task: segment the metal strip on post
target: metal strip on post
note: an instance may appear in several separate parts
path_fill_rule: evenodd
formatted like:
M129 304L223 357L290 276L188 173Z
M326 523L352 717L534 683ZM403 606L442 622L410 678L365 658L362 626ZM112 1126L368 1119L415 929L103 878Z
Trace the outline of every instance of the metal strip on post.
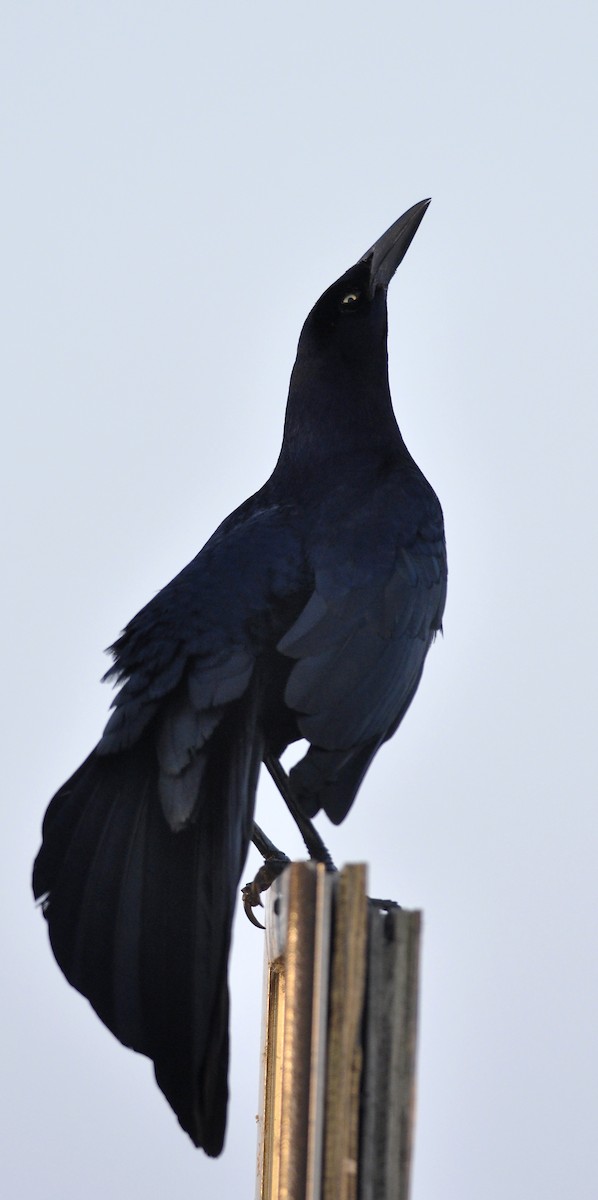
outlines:
M420 914L379 907L366 897L366 868L360 864L346 867L337 875L328 874L320 863L293 863L274 884L267 898L264 1017L257 1200L408 1200L413 1137Z

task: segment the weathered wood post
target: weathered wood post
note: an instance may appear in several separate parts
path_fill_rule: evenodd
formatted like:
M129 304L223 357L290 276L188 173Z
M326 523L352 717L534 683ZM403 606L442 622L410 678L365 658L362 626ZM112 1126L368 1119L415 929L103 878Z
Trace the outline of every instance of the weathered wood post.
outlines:
M420 915L367 899L365 865L348 865L338 874L330 874L318 863L293 863L273 886L267 899L263 1042L258 1165L257 1200L408 1200L413 1140Z

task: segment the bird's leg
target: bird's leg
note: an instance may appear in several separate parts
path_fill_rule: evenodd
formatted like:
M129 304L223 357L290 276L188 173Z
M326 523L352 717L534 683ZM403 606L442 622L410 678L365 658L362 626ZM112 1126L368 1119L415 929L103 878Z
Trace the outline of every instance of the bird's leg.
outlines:
M266 891L289 863L290 859L274 845L259 826L254 821L252 835L252 841L265 861L253 880L245 885L242 890L243 906L248 919L257 927L264 928L252 912L254 908L262 905L261 892ZM323 863L328 871L336 871L335 866L327 849L320 836L310 820L302 812L293 794L292 787L288 776L278 759L273 756L267 756L264 761L267 768L283 798L302 836L311 859Z
M327 849L313 824L301 811L293 794L291 782L279 760L273 756L267 756L264 761L267 768L272 777L300 831L311 858L316 861L324 863L328 871L335 871L336 868ZM396 901L384 899L369 898L369 904L382 910L390 911L401 907ZM270 847L272 845L266 837L265 841ZM254 837L254 844L260 848ZM265 855L264 851L259 851Z
M293 794L292 786L289 777L278 759L269 754L264 760L266 766L285 802L301 834L311 859L324 864L329 871L335 871L336 868L326 847L311 821L302 812Z
M258 928L264 928L254 915L253 910L256 906L262 906L261 893L269 888L274 881L291 861L288 856L277 848L258 825L254 821L252 831L251 840L264 859L264 863L257 873L254 879L243 887L242 892L243 905L247 918Z
M279 859L286 864L291 861L286 854L278 849L268 837L257 823L253 821L251 840L258 851L265 860L274 859Z

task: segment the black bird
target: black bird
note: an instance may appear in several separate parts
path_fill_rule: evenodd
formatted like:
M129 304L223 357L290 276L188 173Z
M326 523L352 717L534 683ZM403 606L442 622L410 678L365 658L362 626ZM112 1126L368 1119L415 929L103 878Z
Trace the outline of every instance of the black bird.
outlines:
M405 213L318 301L303 326L291 379L281 453L269 481L222 523L197 557L132 620L112 649L116 660L108 674L122 684L100 743L49 804L33 878L34 895L41 899L55 957L70 983L86 997L120 1042L152 1058L158 1084L195 1145L216 1156L223 1147L227 1107L228 1007L227 966L235 898L252 831L256 786L262 760L274 765L288 744L304 737L310 748L290 774L291 793L308 819L322 809L334 824L343 821L377 749L395 732L417 689L428 649L441 625L446 589L446 561L442 514L437 498L406 448L393 414L387 372L387 288L430 203L424 200Z

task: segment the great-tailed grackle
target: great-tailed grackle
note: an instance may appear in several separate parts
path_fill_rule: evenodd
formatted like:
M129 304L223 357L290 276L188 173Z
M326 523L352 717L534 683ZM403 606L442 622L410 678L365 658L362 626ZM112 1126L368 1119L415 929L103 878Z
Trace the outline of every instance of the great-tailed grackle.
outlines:
M194 1143L213 1156L222 1150L227 1108L228 1008L227 965L235 898L252 831L255 793L261 761L276 761L290 742L306 738L310 749L290 773L291 792L308 819L322 809L334 824L343 821L378 747L395 732L417 689L428 649L441 624L446 588L446 562L442 514L438 500L404 445L392 408L387 371L387 288L427 209L427 200L410 209L319 299L303 326L291 379L281 453L269 481L222 523L197 557L136 616L113 647L115 662L108 674L122 684L100 743L49 804L34 870L34 894L42 901L55 957L70 983L84 994L120 1041L153 1059L158 1084Z

